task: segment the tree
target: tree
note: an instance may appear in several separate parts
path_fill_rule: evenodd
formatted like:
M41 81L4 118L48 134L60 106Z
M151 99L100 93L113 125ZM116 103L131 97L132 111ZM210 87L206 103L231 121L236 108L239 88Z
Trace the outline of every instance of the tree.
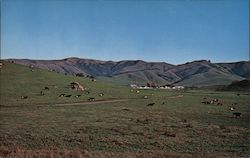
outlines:
M147 87L151 87L151 85L148 81L147 86Z
M85 77L83 73L76 73L76 76L79 77Z

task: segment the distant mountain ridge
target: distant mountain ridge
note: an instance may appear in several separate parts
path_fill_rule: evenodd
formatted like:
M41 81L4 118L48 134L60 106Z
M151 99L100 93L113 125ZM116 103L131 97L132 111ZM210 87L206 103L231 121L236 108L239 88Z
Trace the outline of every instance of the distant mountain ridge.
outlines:
M235 80L241 80L250 78L250 61L245 61L230 63L211 63L210 61L202 60L194 61L179 65L174 65L163 62L148 62L140 60L125 60L116 62L112 61L105 61L89 59L71 58L67 58L60 60L40 60L18 59L7 59L19 64L59 72L69 74L74 74L81 73L87 75L91 75L99 78L105 80L125 84L133 83L144 84L148 82L154 82L158 84L172 84L188 86L204 86L211 85L228 84Z

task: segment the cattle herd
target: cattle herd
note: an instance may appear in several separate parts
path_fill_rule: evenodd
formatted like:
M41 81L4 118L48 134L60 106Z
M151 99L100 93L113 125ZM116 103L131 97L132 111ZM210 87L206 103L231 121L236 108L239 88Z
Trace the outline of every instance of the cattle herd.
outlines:
M222 106L224 105L224 101L222 100L216 99L218 98L214 99L209 99L205 97L204 97L202 102L200 103L205 104L210 104ZM234 111L236 108L234 107L238 104L236 103L232 103L230 107L229 108L230 111ZM232 113L234 117L235 115L236 118L241 117L241 113L239 112L234 112ZM238 93L237 95L239 96Z
M223 100L220 100L216 98L212 99L208 99L207 97L203 97L203 101L200 103L205 104L206 104L222 106L225 104ZM64 97L68 98L73 97L77 98L81 97L81 94L75 95L62 93L57 97ZM40 90L40 96L44 96L45 94L44 90L45 91L49 91L50 89L49 87L45 86L41 92ZM229 108L229 110L233 111L237 108L234 107L238 104L237 103L233 103ZM232 113L236 118L241 117L242 114L239 112L234 112ZM95 101L95 98L93 97L91 97L87 100L90 101ZM147 106L154 106L155 104L153 101L152 103L148 103ZM90 91L85 90L84 93L86 95L90 94ZM28 96L21 96L21 99L28 99ZM99 93L100 98L101 97L104 96L104 93ZM142 97L145 99L148 99L148 96L146 95ZM136 90L138 91L134 91L137 93L140 93L140 91ZM162 104L165 104L165 102L162 102ZM130 91L133 92L133 90ZM237 95L239 96L238 93Z
M202 98L207 101L202 101L202 104L210 104L223 105L223 101L221 99L220 101L217 99L207 100L207 98L206 97Z
M79 94L75 95L62 93L59 95L57 96L61 98L61 97L65 97L68 98L73 97L78 98L82 96L82 94ZM50 91L50 88L47 86L46 86L40 91L39 95L42 96L46 95L45 94L45 91ZM87 99L89 100L87 101L95 101L95 97L91 97ZM83 94L88 95L90 94L90 91L85 90ZM21 96L21 99L28 99L28 96ZM99 93L98 96L103 97L104 95L104 93Z
M214 105L223 106L225 104L223 100L220 100L216 98L214 99L208 99L207 97L203 97L203 101L200 103L205 104L210 104ZM229 110L232 111L233 111L237 108L234 107L238 105L237 103L233 103L229 106ZM242 113L240 112L234 112L232 113L234 117L238 118L242 116ZM152 103L148 103L147 106L154 106L155 104L153 101ZM148 96L143 96L144 99L148 99ZM162 104L165 104L165 102L162 102ZM239 96L238 93L237 95ZM131 92L133 92L132 90Z

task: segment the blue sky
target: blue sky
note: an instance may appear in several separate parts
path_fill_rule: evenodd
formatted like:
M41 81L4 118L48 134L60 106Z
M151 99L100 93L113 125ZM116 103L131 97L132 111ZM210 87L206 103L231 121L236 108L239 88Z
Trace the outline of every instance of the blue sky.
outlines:
M234 61L249 60L249 0L153 0L136 1L132 0L95 0L2 0L1 9L1 58L19 58L42 59L60 59L68 57L91 58L105 60L135 60L139 59L149 61L162 61L174 64L178 64L201 59L208 59L214 62L229 62Z

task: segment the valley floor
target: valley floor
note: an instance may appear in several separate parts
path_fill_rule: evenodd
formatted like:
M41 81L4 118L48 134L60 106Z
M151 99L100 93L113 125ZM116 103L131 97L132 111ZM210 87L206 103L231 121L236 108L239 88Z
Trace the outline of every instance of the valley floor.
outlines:
M111 99L113 100L61 104L63 103L35 104L34 102L20 105L1 105L0 112L0 157L250 157L250 127L249 123L250 119L250 103L249 94L242 94L238 96L233 92L199 91L142 90L140 93L131 92L133 97ZM217 98L222 105L214 104L201 104L205 100L209 101ZM240 112L242 117L234 117L233 112ZM151 103L155 103L153 106L147 106ZM234 111L229 110L234 105ZM143 98L147 95L147 99Z

